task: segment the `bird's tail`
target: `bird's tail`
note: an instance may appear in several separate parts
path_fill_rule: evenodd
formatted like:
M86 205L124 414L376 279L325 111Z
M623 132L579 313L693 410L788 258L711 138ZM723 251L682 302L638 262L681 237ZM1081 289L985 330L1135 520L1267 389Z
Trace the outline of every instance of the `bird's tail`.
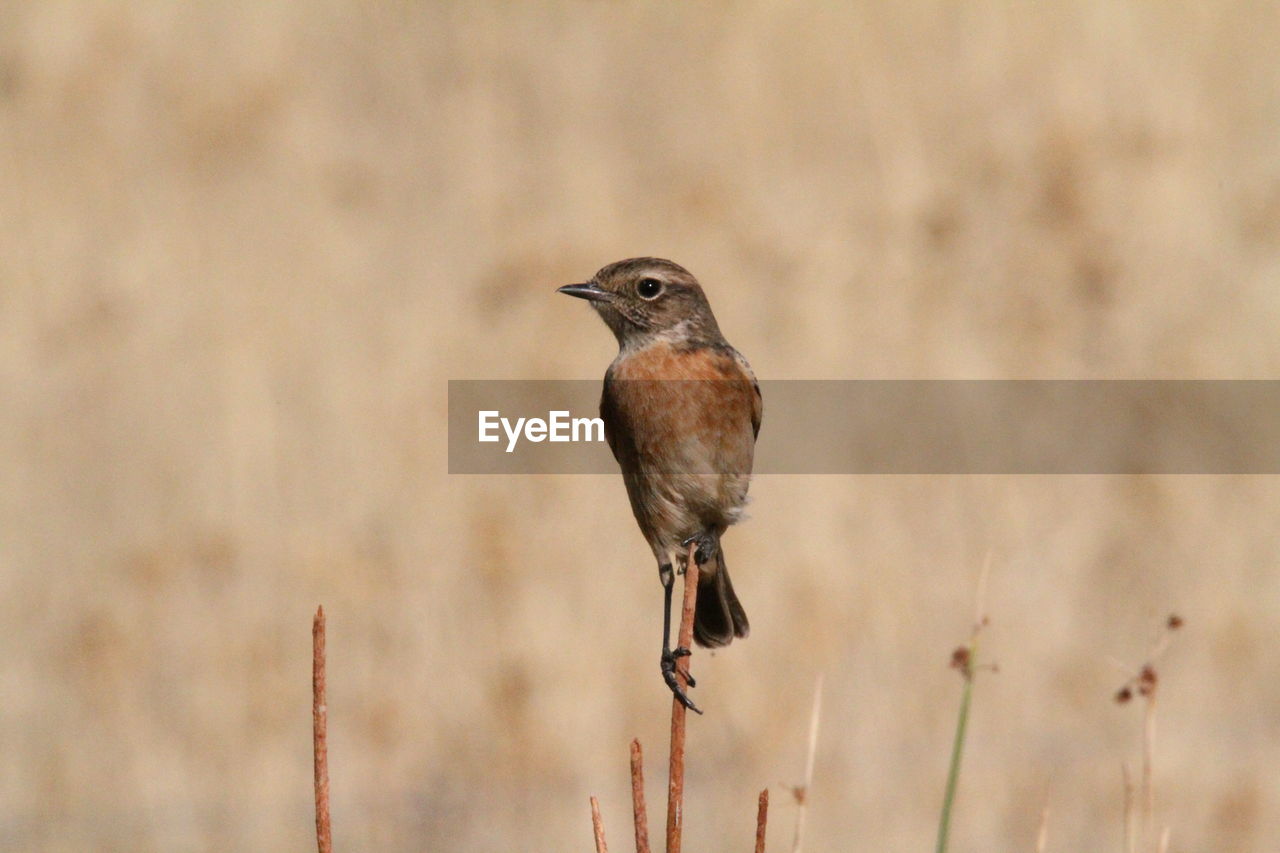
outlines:
M749 624L746 614L735 593L726 566L723 548L719 548L715 559L699 567L699 581L693 630L694 638L698 645L710 648L726 646L736 637L745 638L749 633Z

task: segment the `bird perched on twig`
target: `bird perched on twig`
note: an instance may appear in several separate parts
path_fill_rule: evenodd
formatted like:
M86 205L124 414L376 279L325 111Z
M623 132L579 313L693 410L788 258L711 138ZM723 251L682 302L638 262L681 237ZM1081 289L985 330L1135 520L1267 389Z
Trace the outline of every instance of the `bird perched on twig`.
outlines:
M588 300L616 336L620 351L605 375L601 406L606 438L621 469L635 517L657 560L664 596L663 641L660 665L665 682L684 706L697 711L675 678L675 660L690 653L687 648L670 649L670 610L675 571L683 571L687 548L695 543L699 580L693 635L699 646L720 647L748 635L749 623L730 580L720 539L727 528L743 517L762 409L759 386L746 360L723 337L701 286L690 272L669 260L636 257L607 265L586 282L559 287L559 292Z

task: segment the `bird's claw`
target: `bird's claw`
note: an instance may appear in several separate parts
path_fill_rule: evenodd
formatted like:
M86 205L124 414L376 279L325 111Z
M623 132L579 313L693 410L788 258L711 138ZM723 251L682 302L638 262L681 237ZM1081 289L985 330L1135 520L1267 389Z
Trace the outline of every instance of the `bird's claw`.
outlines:
M698 545L693 558L699 566L704 565L716 557L718 550L718 539L706 530L686 538L681 544L686 548L693 544Z
M660 667L664 680L674 696L684 707L699 714L703 713L689 698L679 683L676 664L679 658L690 656L692 652L687 648L678 646L675 650L664 651L661 658ZM683 673L688 687L696 687L696 681L688 672Z

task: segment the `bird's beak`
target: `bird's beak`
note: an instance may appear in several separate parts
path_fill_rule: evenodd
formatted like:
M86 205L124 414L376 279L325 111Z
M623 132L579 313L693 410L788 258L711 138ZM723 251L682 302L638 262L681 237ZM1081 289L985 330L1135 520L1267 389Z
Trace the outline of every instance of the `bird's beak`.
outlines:
M587 283L571 284L558 288L557 292L592 301L609 301L613 295L593 282L585 282Z

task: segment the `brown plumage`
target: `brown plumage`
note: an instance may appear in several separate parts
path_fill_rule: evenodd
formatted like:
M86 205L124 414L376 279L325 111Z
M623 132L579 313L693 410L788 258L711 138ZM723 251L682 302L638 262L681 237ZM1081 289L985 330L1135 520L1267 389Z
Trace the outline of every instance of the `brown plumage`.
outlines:
M697 542L700 584L693 634L700 645L717 648L749 633L748 620L730 581L719 537L741 517L746 500L762 408L758 385L745 359L723 337L700 284L686 269L670 261L638 257L606 266L587 283L561 288L561 292L588 299L619 340L619 353L605 375L601 406L608 441L621 469L635 517L657 560L668 609L664 617L663 673L667 674L674 653L669 650L669 612L673 567L683 565L689 541ZM671 677L667 682L684 699Z

